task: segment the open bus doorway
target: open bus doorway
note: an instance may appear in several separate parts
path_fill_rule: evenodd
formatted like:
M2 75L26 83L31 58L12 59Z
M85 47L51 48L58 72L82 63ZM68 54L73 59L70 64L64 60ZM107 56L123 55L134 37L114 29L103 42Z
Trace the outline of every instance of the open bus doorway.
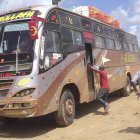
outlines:
M88 80L89 94L89 98L92 99L94 98L94 77L93 72L88 66L88 64L92 66L93 66L94 61L93 63L92 50L92 45L88 43L85 44L86 58L86 63L85 61L87 68L87 74Z

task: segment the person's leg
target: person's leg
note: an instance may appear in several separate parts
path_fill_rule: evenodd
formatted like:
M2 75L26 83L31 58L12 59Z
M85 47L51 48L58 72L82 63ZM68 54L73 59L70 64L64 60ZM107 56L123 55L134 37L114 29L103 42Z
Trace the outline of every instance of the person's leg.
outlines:
M105 104L104 108L106 114L107 113L109 112L108 107L108 101L107 101L109 89L106 89L104 97Z
M105 99L105 101L108 105L108 101L109 89L106 90Z
M101 88L99 91L98 95L97 96L97 100L99 100L103 105L104 107L106 104L106 103L104 99L103 100L104 94L104 89Z

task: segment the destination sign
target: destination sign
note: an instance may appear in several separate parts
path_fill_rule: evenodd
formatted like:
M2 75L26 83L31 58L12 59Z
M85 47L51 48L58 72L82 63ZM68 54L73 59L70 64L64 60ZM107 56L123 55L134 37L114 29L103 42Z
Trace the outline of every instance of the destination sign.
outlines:
M78 16L67 13L60 11L59 10L61 24L75 27L76 28L81 28L80 25L80 18Z
M0 23L3 23L16 20L22 19L26 19L31 18L34 14L36 17L39 11L35 11L29 10L31 11L25 11L14 13L8 14L4 16L0 16Z

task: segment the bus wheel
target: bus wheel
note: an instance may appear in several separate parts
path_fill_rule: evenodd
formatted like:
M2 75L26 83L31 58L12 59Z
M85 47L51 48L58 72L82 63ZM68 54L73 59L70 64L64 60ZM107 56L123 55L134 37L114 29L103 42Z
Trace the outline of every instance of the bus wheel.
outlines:
M59 105L58 110L56 113L56 121L58 125L63 126L67 126L73 123L73 121L75 117L75 101L72 93L71 90L67 89L65 89L62 94Z
M127 75L126 81L126 85L125 86L121 91L122 96L129 96L131 92L131 84L130 79Z

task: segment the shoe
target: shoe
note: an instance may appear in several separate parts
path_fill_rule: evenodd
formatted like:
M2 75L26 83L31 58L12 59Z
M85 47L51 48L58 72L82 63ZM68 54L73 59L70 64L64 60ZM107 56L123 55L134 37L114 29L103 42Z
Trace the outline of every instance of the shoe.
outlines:
M105 115L109 114L108 105L104 108L104 113L103 114Z
M103 115L108 115L109 113L109 111L105 111L104 113L103 111Z

